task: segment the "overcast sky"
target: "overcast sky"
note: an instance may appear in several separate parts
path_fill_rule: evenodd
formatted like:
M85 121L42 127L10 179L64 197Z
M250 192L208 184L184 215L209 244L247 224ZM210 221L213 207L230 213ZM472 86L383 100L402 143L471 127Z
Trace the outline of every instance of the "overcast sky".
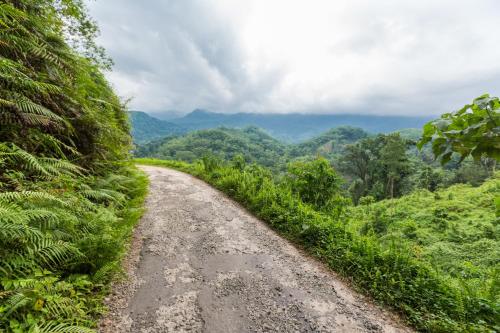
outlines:
M454 110L483 93L500 95L500 0L204 0L87 0L91 15L99 24L101 31L99 42L115 61L114 71L107 74L120 96L133 98L129 108L152 112L174 110L186 112L199 108L222 112L280 112L427 115Z

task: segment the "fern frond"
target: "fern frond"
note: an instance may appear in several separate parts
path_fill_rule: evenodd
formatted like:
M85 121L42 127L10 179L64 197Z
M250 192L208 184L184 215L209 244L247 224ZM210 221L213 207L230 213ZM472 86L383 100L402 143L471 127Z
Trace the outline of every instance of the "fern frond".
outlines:
M117 198L116 198L107 191L101 190L94 190L91 189L87 190L81 190L79 193L84 197L90 200L92 200L96 202L114 202L118 201Z
M45 192L25 191L18 192L0 192L0 202L9 202L25 200L42 201L56 203L62 206L67 206L68 204L64 201L50 194Z
M56 85L45 82L34 80L23 71L27 70L20 64L4 57L0 57L0 78L10 90L11 95L19 97L22 96L27 97L23 95L19 92L29 92L35 94L40 94L45 95L50 94L58 94L62 93L61 88ZM19 38L16 44L26 43L25 39ZM0 37L4 37L1 33L0 31ZM17 38L15 37L8 36L11 38Z
M23 97L17 99L13 102L18 110L25 114L34 114L45 117L47 119L59 125L66 125L66 120L56 114L50 110L45 107L38 104L23 96Z
M24 211L25 215L29 220L30 225L31 224L35 223L39 228L43 230L47 229L52 228L57 225L57 223L59 220L59 216L52 211L45 209L32 209Z
M8 241L19 239L28 239L31 243L35 243L41 241L44 237L42 233L37 229L27 225L23 224L11 223L0 220L0 239L3 239L3 242Z
M49 322L42 324L39 328L39 332L42 333L95 333L95 331L91 329L79 326L72 326L67 324L55 322Z
M78 150L71 146L63 142L51 135L44 133L37 134L43 143L43 145L51 150L56 152L59 156L66 159L66 154L63 152L65 151L75 156L79 156L82 154ZM84 171L82 167L80 171Z
M74 311L71 300L65 297L59 297L51 297L51 299L46 302L44 307L48 314L52 317L58 318L65 317L71 317L72 311Z
M8 202L0 202L0 222L17 223L19 224L28 222L27 221L27 217L23 212L21 207L14 203Z
M107 280L112 273L116 271L119 266L119 262L114 261L116 262L111 262L107 264L106 264L98 270L92 275L92 280L96 282L97 283L102 283L102 282Z
M19 166L28 171L36 173L42 175L49 176L49 173L45 169L41 163L39 162L38 158L13 144L9 147L5 145L0 146L0 157L4 156L15 161Z
M8 298L8 299L5 303L6 310L3 314L3 318L8 318L11 314L19 308L23 307L27 305L31 302L31 299L22 293L17 293Z
M28 51L33 55L46 61L54 64L58 66L58 67L62 67L67 66L67 64L55 54L47 49L47 46L43 45L33 45Z
M39 158L39 160L45 169L50 173L56 176L62 174L70 175L75 176L79 175L80 176L82 175L84 170L83 168L63 159L49 158Z
M15 106L15 103L11 101L1 98L0 99L0 106L4 106L11 107Z
M31 245L32 247L28 248L28 253L32 254L35 259L41 264L46 267L52 269L56 268L66 263L72 259L82 257L82 254L76 247L69 243L61 241L54 241L47 238L43 238L37 242L35 242Z
M13 277L18 278L25 277L33 271L34 266L34 262L28 259L23 255L19 255L15 256L3 257L1 262L0 260L0 276L7 277ZM2 283L5 288L5 280Z
M107 188L117 190L126 190L130 184L131 182L131 178L123 175L115 174L111 174L111 175L105 178L99 180L96 184L97 187L102 188Z
M1 3L3 4L0 4L0 17L4 18L5 20L12 21L18 21L24 19L28 18L27 17L26 13L16 8L10 4L5 3Z

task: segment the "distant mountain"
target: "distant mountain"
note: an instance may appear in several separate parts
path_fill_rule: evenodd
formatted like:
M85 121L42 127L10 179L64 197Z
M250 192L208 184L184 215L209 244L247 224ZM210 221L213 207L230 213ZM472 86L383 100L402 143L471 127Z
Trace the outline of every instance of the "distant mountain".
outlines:
M185 133L188 130L177 124L152 117L145 112L135 111L129 111L129 117L131 121L133 139L135 143L144 143L167 136Z
M172 119L168 121L162 120L140 111L131 111L130 116L132 124L132 134L136 143L144 143L167 136L185 133L189 131L222 127L235 128L244 128L250 126L255 126L263 129L272 136L281 140L293 143L302 142L315 137L333 128L344 126L356 127L370 133L388 133L402 129L419 128L431 119L424 117L388 116L358 115L323 115L291 114L263 114L245 113L227 114L217 113L198 109L182 117Z
M241 128L248 126L256 126L265 130L273 136L279 139L290 142L298 142L303 141L318 135L332 128L342 126L349 126L358 127L370 133L389 133L404 128L420 128L431 118L423 117L389 116L359 115L338 114L332 115L304 114L269 114L247 113L226 114L218 113L198 109L180 118L170 120L170 122L191 130L213 128L222 126L226 127Z
M402 137L406 139L412 140L416 142L422 138L422 129L420 128L407 128L403 129L400 129L396 131L394 131L400 133L401 137Z
M296 157L312 155L317 155L330 156L341 153L346 145L354 143L369 136L367 132L362 129L348 126L343 126L339 127L333 128L326 132L304 142L290 146L290 157Z
M256 162L265 166L272 166L277 164L285 155L286 149L286 145L273 138L260 129L253 127L249 127L242 129L220 128L194 131L183 135L168 137L139 146L136 152L136 156L141 157L152 157L164 159L175 159L190 162L201 158L206 155L212 155L217 156L225 160L229 160L239 154L243 155L247 162Z

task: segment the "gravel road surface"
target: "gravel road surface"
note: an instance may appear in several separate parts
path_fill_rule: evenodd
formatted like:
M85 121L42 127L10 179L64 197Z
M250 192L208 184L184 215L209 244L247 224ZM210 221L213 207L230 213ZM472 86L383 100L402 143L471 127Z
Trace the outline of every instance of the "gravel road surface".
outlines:
M215 332L411 332L389 313L372 304L364 297L353 291L333 273L324 266L298 250L237 204L203 182L189 175L165 168L140 166L150 177L150 191L146 201L146 212L136 230L129 255L124 263L129 279L114 286L112 293L106 300L111 312L101 322L100 332Z

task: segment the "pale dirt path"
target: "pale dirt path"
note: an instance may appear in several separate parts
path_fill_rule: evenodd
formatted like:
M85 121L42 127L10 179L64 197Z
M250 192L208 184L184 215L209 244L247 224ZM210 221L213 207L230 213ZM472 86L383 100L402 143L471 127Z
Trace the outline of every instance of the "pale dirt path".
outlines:
M189 175L165 168L140 166L150 177L150 191L146 203L147 210L138 227L126 265L130 280L113 287L113 293L107 301L111 309L110 314L102 321L101 332L308 332L410 332L386 312L371 304L363 297L352 291L323 265L303 254L238 205L213 188Z

